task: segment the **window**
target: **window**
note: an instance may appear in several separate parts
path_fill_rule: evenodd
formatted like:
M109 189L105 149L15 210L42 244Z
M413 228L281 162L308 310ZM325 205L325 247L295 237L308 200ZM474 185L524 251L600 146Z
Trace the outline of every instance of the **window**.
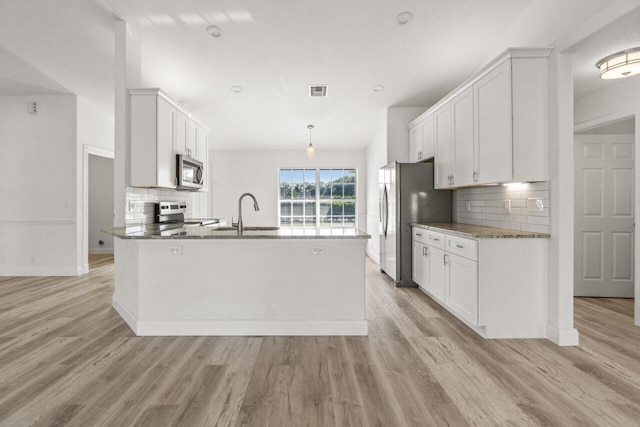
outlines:
M337 227L356 228L356 169L290 169L279 169L279 223L281 227Z

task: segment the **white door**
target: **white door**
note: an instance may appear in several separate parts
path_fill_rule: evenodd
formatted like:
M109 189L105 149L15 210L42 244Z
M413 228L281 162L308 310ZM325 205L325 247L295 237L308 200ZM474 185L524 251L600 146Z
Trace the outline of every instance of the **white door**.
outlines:
M446 277L444 259L445 253L443 250L430 246L427 248L427 252L429 263L429 274L428 283L426 289L437 299L441 302L444 302L445 298L445 287Z
M453 141L452 116L450 107L447 105L440 110L436 112L434 117L435 127L435 188L446 188L450 187L454 152Z
M434 117L429 115L424 122L422 128L422 158L426 159L433 158L435 153L435 136Z
M422 158L422 129L423 131L422 122L411 129L409 133L409 147L410 153L409 152L410 159L408 160L412 163L419 162Z
M634 287L634 135L575 135L575 193L574 286L576 296L614 297L633 297Z

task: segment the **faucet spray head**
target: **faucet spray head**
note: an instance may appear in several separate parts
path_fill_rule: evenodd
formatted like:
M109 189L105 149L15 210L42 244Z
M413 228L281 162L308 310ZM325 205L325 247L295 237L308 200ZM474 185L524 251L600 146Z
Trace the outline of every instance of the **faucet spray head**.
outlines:
M254 203L254 209L255 211L259 211L260 209L256 200Z

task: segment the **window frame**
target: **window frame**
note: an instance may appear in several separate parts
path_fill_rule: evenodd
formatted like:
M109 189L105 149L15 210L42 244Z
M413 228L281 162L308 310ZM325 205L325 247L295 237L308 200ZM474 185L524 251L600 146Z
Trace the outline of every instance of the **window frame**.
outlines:
M293 205L290 217L292 221L290 225L281 225L282 211L282 206L281 202L292 201L299 201L303 203L310 201L315 202L315 225L304 225L300 228L330 229L349 228L358 229L358 204L359 194L358 190L359 176L358 167L277 167L277 180L278 196L277 201L278 217L277 219L279 227L290 228L296 228L293 224ZM353 227L345 227L344 222L344 209L342 215L343 223L341 227L322 227L320 224L320 203L325 202L333 203L338 200L346 200L344 199L335 199L332 197L329 199L320 199L320 170L330 170L328 171L340 170L344 171L351 170L355 171L354 193L355 197L347 200L354 200L354 223ZM315 173L315 199L281 199L280 176L283 170L293 171L294 170L303 170L303 185L305 172L312 169ZM333 213L329 216L333 217ZM303 213L303 218L306 217Z

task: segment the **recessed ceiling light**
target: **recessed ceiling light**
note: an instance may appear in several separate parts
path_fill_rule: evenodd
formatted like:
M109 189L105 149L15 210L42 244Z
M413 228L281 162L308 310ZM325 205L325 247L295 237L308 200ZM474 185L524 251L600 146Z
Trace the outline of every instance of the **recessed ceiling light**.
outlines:
M407 24L411 22L413 18L413 16L411 12L406 11L401 13L396 16L396 22L401 25L403 25Z
M382 92L384 90L384 86L382 85L375 85L372 87L372 91L375 92Z
M243 88L241 86L235 85L231 87L231 90L232 92L237 94L242 92Z
M207 29L207 32L213 37L218 38L223 34L222 29L216 26L209 26Z

